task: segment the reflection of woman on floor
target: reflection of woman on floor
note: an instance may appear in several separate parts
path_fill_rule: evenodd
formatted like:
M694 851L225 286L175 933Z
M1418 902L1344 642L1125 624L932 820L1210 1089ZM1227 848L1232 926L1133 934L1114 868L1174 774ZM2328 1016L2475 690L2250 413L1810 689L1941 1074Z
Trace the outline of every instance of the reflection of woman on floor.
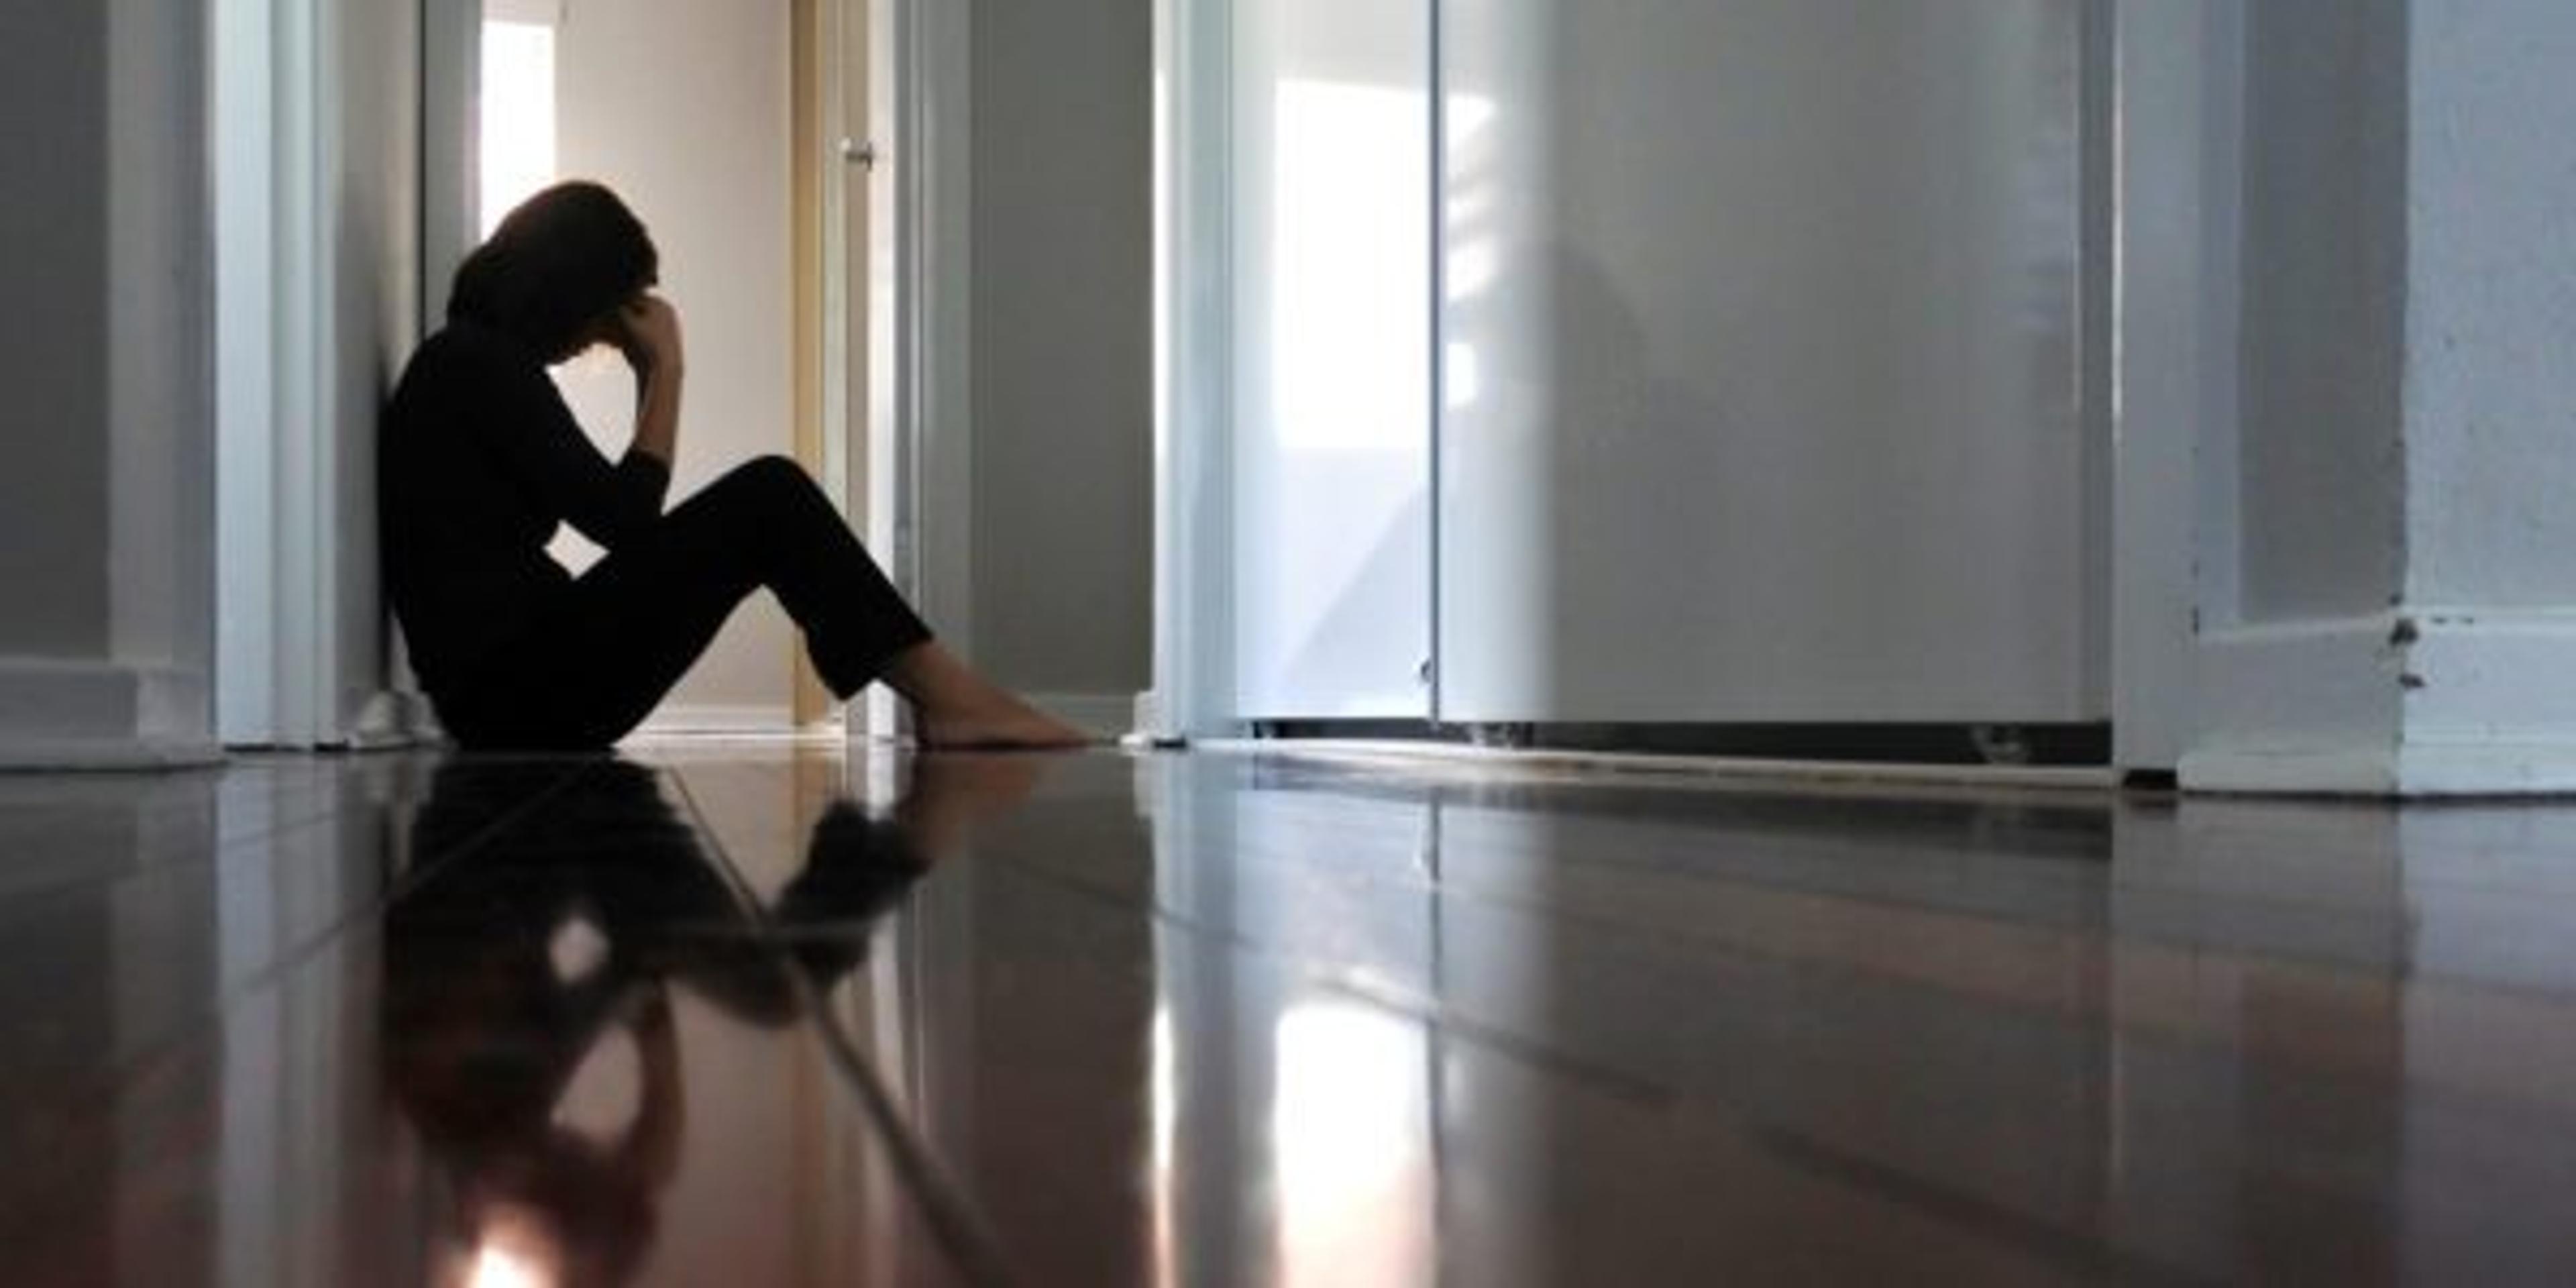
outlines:
M871 929L978 819L1006 810L1033 788L1042 765L1022 757L928 757L889 816L837 801L813 824L802 868L766 910L749 907L651 770L612 757L565 769L561 762L464 758L439 767L411 835L426 876L385 912L382 1057L391 1095L440 1167L452 1202L452 1253L526 1271L531 1282L623 1284L644 1267L655 1239L662 1196L686 1161L690 1098L672 1008L690 997L731 1023L780 1029L806 1020L806 1004L867 960ZM578 1073L604 1044L631 1048L637 1082L631 1112L603 1128L573 1086ZM711 1170L738 1163L722 1138L701 1136L695 1149L716 1151ZM720 1084L693 1093L719 1099L740 1090Z
M922 741L935 745L1066 746L1082 736L979 676L943 648L885 578L811 479L793 462L769 457L741 466L664 514L677 438L685 357L674 308L654 292L659 256L641 223L607 188L575 182L547 190L514 211L457 272L445 327L414 355L389 409L379 461L387 585L422 681L448 730L469 746L580 748L603 746L633 730L690 667L734 608L756 588L770 588L798 624L821 679L844 700L881 677L912 704ZM614 466L592 446L544 371L600 343L614 347L635 370L639 396L633 444ZM609 552L578 579L567 574L544 549L560 522L568 522Z

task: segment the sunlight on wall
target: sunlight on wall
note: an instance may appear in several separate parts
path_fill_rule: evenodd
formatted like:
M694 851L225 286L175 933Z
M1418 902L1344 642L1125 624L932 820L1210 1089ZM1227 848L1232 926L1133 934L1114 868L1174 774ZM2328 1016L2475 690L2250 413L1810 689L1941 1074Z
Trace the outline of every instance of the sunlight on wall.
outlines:
M487 237L512 208L557 178L556 74L555 29L543 24L494 20L483 25L480 113L480 180L482 231Z

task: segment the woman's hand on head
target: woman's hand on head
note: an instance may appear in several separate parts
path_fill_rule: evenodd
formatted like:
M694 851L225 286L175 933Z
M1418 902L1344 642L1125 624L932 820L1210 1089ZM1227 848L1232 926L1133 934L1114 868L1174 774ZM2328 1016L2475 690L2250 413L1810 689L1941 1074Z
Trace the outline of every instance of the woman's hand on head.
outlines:
M682 333L677 310L658 294L644 293L620 308L614 319L615 345L639 374L680 374L684 365Z

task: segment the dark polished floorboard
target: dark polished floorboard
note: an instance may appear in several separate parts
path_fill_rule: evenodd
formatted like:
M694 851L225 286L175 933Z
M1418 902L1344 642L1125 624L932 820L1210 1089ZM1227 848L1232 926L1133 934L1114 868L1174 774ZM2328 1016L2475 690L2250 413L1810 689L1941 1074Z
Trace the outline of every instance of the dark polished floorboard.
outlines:
M14 1284L1603 1284L1839 1282L2569 1282L2576 1265L2576 808L2392 808L2126 799L2058 791L1859 788L1234 755L932 756L780 744L672 743L610 759L246 758L219 772L148 777L0 777L0 1280Z

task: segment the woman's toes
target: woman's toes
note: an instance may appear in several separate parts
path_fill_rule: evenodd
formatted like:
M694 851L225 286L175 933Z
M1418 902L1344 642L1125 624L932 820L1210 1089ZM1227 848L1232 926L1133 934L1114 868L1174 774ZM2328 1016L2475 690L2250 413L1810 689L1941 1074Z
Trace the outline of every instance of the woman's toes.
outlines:
M924 746L953 748L1070 748L1088 744L1093 740L1079 730L1024 704L1014 703L1008 707L955 713L924 713L919 719L918 730Z

